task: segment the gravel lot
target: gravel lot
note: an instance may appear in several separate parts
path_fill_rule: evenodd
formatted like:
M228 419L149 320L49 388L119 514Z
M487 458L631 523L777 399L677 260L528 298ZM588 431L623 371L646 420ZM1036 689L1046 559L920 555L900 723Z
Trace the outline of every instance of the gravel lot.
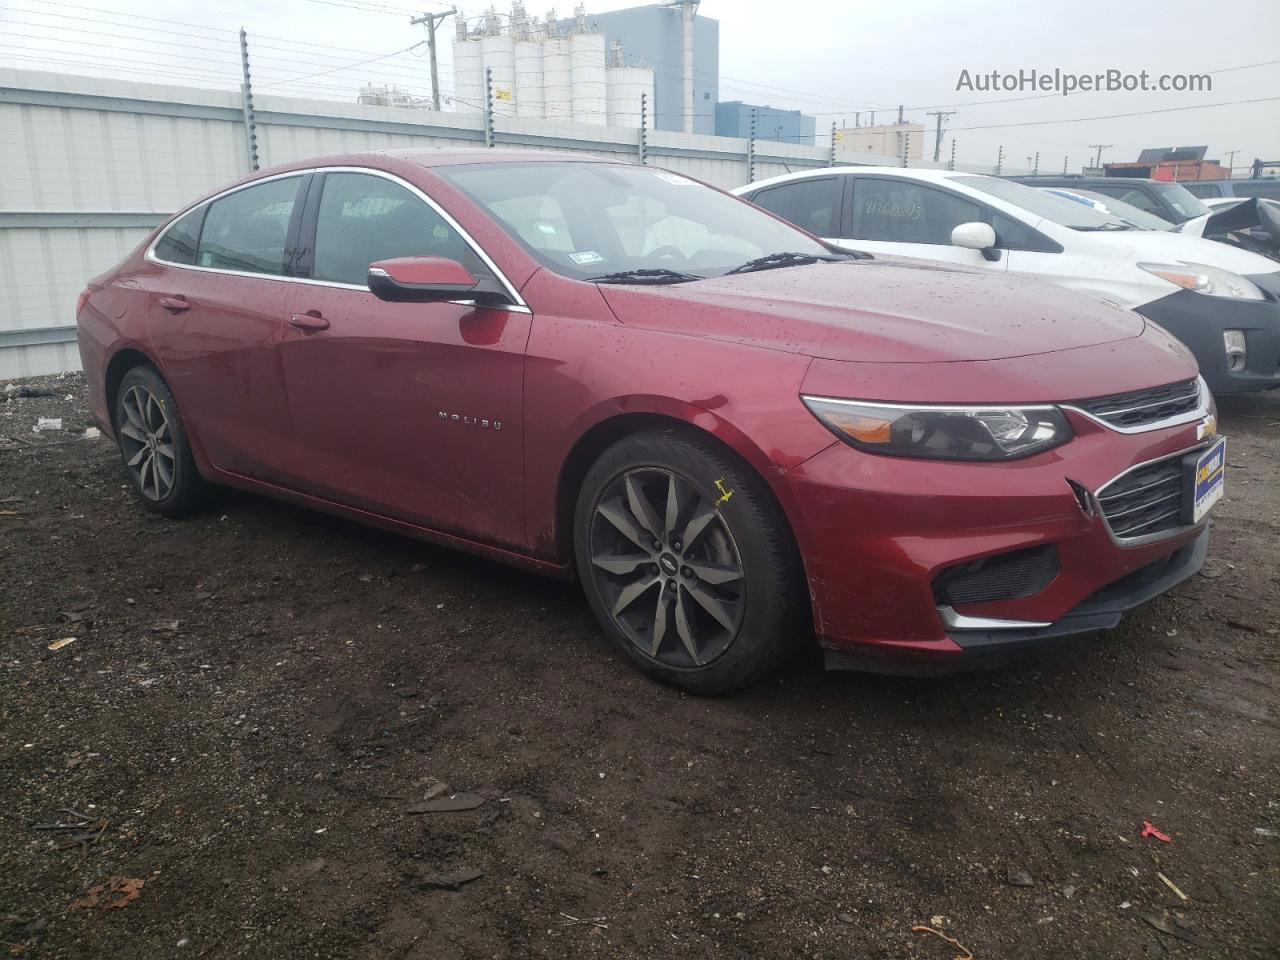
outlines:
M113 445L81 436L90 422L78 375L15 383L43 396L4 395L0 414L0 947L17 957L692 958L697 957L964 958L962 949L914 926L927 924L984 960L1003 958L1275 957L1280 954L1280 620L1280 395L1224 401L1221 427L1230 438L1227 498L1216 510L1211 560L1203 574L1130 617L1121 629L1003 672L923 681L823 673L814 657L736 698L690 699L639 678L599 635L576 588L247 495L224 492L196 518L176 523L145 514L124 487ZM416 813L413 806L459 793L484 802L470 810ZM61 431L32 432L40 416L63 418ZM1140 837L1146 819L1173 840Z

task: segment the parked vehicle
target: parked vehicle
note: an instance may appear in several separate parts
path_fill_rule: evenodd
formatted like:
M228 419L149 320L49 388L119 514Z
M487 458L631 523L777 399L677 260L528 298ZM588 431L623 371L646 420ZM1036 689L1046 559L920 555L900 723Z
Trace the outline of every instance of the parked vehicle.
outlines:
M649 675L699 694L729 690L768 672L817 632L831 666L931 672L984 664L1117 623L1123 613L1199 570L1208 545L1207 512L1221 494L1225 457L1210 396L1184 347L1131 312L1037 282L840 252L760 210L685 177L643 166L518 150L371 153L298 163L258 175L189 206L84 292L76 314L93 414L119 445L128 481L146 508L170 516L192 510L206 481L244 488L581 582L604 631Z
M740 187L734 192L834 243L870 252L913 256L1037 278L1118 303L1160 324L1190 347L1215 394L1280 387L1280 271L1274 261L1231 246L1194 236L1135 229L1127 222L1077 202L1001 178L956 172L851 166L792 174Z
M1208 213L1208 208L1194 195L1188 191L1185 184L1139 178L1102 177L1065 175L1061 176L1032 176L1007 178L1013 181L1035 187L1060 187L1073 190L1086 189L1117 199L1162 218L1176 225Z
M1212 198L1227 197L1247 198L1254 197L1275 201L1280 200L1280 178L1231 179L1207 181L1190 181L1182 183L1182 187L1195 196L1207 202Z
M1046 192L1082 203L1095 210L1105 213L1109 213L1139 229L1171 231L1178 229L1173 223L1159 216L1103 194L1088 190L1075 190L1057 187L1042 187Z

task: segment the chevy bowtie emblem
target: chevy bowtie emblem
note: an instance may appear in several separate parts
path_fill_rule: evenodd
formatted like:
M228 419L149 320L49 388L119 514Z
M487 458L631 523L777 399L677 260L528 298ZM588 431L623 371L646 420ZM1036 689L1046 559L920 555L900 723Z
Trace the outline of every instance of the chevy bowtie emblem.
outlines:
M453 413L441 410L438 414L439 419L447 422L487 429L498 431L502 429L502 420L493 420Z

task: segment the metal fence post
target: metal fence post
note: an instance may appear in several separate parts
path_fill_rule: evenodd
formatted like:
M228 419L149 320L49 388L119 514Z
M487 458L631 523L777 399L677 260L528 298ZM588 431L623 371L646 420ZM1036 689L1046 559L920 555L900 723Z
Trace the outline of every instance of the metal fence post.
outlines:
M748 183L754 182L755 176L755 162L757 127L757 109L752 106L750 126L750 134L748 142L747 163Z
M642 92L640 96L640 125L638 135L638 149L639 161L642 165L647 163L647 92Z
M1039 151L1036 151L1034 156L1033 175L1038 175L1039 164L1039 160L1040 156Z
M494 125L492 73L491 68L485 68L485 97L484 124L484 140L486 149L494 147Z
M950 157L949 161L948 170L955 171L956 149L956 142L953 136L951 143Z
M910 144L910 133L906 132L903 137L901 160L901 166L904 168L908 167L908 163Z
M997 165L996 163L995 175L1000 176L1002 172L1002 166L1004 154L1002 145L998 147Z
M259 170L259 161L256 128L256 119L253 102L246 32L242 26L239 33L242 74L242 110L246 136L247 161L250 173Z
M835 121L832 121L828 166L835 166L836 154L837 127Z

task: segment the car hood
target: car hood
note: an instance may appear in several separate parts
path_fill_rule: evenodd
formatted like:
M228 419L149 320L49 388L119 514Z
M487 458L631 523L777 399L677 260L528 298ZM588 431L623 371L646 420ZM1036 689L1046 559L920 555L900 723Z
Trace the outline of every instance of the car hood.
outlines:
M1116 251L1117 256L1143 263L1201 263L1244 275L1272 272L1275 262L1255 253L1213 240L1184 233L1134 230L1111 232L1091 232L1084 235Z
M876 362L926 362L988 360L1046 353L1138 337L1145 327L1141 316L1084 295L1034 280L907 259L879 258L775 269L668 286L600 286L601 291L619 320L625 324L689 335L740 342L828 359Z

